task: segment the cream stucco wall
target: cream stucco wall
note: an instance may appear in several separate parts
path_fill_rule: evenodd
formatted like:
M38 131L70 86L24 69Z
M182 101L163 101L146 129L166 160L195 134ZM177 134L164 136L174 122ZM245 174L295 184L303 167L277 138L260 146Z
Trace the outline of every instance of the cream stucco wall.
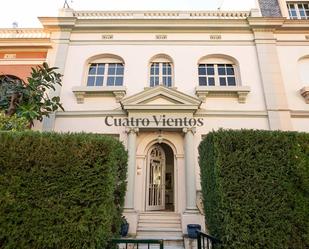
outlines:
M300 73L300 69L299 60L304 57L309 55L309 46L297 46L279 46L277 47L280 64L282 71L283 78L284 84L286 90L287 98L288 103L291 110L309 110L308 104L306 104L304 99L299 93L300 89L306 85L302 82Z
M52 128L58 132L90 132L102 134L117 134L128 150L129 156L128 188L125 214L130 222L130 233L137 233L138 213L145 211L146 194L147 156L150 146L159 141L169 144L174 153L175 169L175 212L181 213L183 232L187 223L205 223L196 210L193 196L200 190L200 174L198 164L198 147L203 136L213 130L223 129L275 129L305 131L309 132L309 107L299 90L306 86L300 79L299 66L299 59L309 55L308 23L277 18L271 19L259 17L257 10L250 13L204 13L161 13L123 12L117 13L99 12L79 13L66 10L64 20L42 18L42 23L54 33L55 48L63 36L65 52L51 50L50 63L57 60L64 74L62 87L59 91L66 112L57 112ZM72 88L86 87L86 83L89 59L105 54L114 55L123 60L125 66L124 75L124 88L126 92L124 100L119 96L85 96L83 101L77 100ZM198 62L206 56L219 57L233 61L237 67L237 85L250 92L245 99L236 92L209 94L200 100L196 94L198 83ZM178 118L185 117L202 118L205 125L187 129L180 127L158 127L153 123L148 127L107 126L104 119L108 116L119 118L139 118L165 114L168 117ZM157 93L149 90L149 66L151 58L159 54L167 55L171 59L173 66L173 87L168 92L158 86ZM56 27L61 27L63 35L53 31ZM218 87L226 91L228 87Z

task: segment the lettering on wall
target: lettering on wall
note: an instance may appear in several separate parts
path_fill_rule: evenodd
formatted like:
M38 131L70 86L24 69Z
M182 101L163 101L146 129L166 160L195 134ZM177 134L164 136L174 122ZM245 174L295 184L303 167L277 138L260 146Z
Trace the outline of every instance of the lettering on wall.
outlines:
M4 57L2 58L7 59L15 59L16 58L16 54L4 54Z
M106 40L110 40L114 38L113 35L109 34L104 34L106 35L102 35L102 39Z
M210 39L213 40L221 40L222 38L222 36L220 35L210 35Z
M193 127L197 126L200 127L204 125L204 121L203 118L198 118L178 117L180 118L173 117L169 117L165 115L152 115L151 117L137 118L132 117L130 118L119 118L112 116L106 116L104 121L105 125L110 127L114 126L116 127L120 126L127 127L129 126L134 127Z
M155 38L159 40L163 40L167 39L167 35L156 35Z

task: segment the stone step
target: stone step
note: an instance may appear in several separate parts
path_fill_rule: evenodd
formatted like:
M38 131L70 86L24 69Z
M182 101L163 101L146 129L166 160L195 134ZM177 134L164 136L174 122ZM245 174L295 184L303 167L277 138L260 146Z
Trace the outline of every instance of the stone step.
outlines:
M179 220L180 218L180 216L167 216L151 215L143 215L141 216L140 214L139 218L142 219L147 219L151 220L152 219L159 219L163 220L167 219L174 220Z
M139 216L137 231L137 239L164 239L164 249L184 249L184 244L182 231L181 224L181 218L179 214L172 212L142 212ZM153 246L148 249L154 249L159 248L159 246ZM148 248L147 246L139 247L139 249Z
M141 228L181 228L181 224L179 223L139 223L138 225L138 229Z
M181 227L174 227L176 228L170 227L142 227L142 229L138 229L137 231L139 232L140 231L150 231L157 232L155 231L162 232L182 232L182 231Z
M167 217L165 216L170 217L180 217L180 214L172 212L142 212L139 214L140 216L141 217L145 216L156 217L154 216Z
M146 214L142 214L144 215L139 215L139 219L142 220L154 220L158 219L163 220L169 219L167 220L180 220L180 216L178 215L166 215L154 214L156 215L150 214L152 215Z
M141 230L137 232L137 238L141 238L156 239L162 239L169 240L178 239L182 239L183 234L182 233L181 231L158 231L148 230L144 231L146 230Z
M144 223L155 224L181 224L181 220L179 219L171 219L173 220L167 219L163 219L157 218L159 219L139 219L139 223L144 224Z

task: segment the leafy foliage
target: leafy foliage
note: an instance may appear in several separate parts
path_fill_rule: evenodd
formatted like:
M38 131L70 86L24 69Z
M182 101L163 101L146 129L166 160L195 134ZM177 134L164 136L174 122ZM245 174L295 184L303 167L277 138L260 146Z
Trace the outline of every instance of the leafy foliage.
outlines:
M290 249L302 249L309 248L309 222L308 218L309 202L309 134L292 132L242 130L238 131L221 131L209 133L199 146L199 159L201 171L201 180L206 218L206 222L211 233L224 242L219 248L240 249L271 249L275 248Z
M38 133L30 131L26 132L0 132L0 225L0 248L5 249L21 248L26 249L84 249L109 249L107 243L110 238L118 235L121 223L121 216L126 186L127 155L122 144L113 138L100 135L82 134L70 134Z
M29 129L29 123L27 119L23 118L19 118L15 115L11 116L6 116L4 113L0 112L0 131L23 131Z
M56 85L61 85L61 74L57 73L55 67L50 68L46 62L41 66L32 69L31 76L27 80L27 84L18 79L6 76L0 76L0 110L4 110L7 115L10 116L15 114L19 117L23 117L27 119L32 126L34 120L42 121L44 116L49 116L49 114L59 109L64 110L60 102L60 97L58 96L49 97L47 92L51 90L56 91Z

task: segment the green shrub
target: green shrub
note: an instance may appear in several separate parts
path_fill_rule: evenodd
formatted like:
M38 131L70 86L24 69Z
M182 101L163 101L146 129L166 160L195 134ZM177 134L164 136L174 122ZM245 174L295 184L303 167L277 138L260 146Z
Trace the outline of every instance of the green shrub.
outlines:
M29 122L26 118L22 117L17 117L17 115L7 116L2 112L0 112L0 131L23 131L29 129L30 125L29 126Z
M218 248L239 249L302 249L309 248L309 134L292 132L240 130L242 131L221 130L209 133L199 146L199 160L201 171L201 180L207 225L211 234L224 241Z
M120 224L126 186L127 155L121 143L112 138L100 135L88 134L70 134L38 133L30 132L10 132L0 133L0 248L7 249L71 249L81 249L108 248L107 241L119 233Z

